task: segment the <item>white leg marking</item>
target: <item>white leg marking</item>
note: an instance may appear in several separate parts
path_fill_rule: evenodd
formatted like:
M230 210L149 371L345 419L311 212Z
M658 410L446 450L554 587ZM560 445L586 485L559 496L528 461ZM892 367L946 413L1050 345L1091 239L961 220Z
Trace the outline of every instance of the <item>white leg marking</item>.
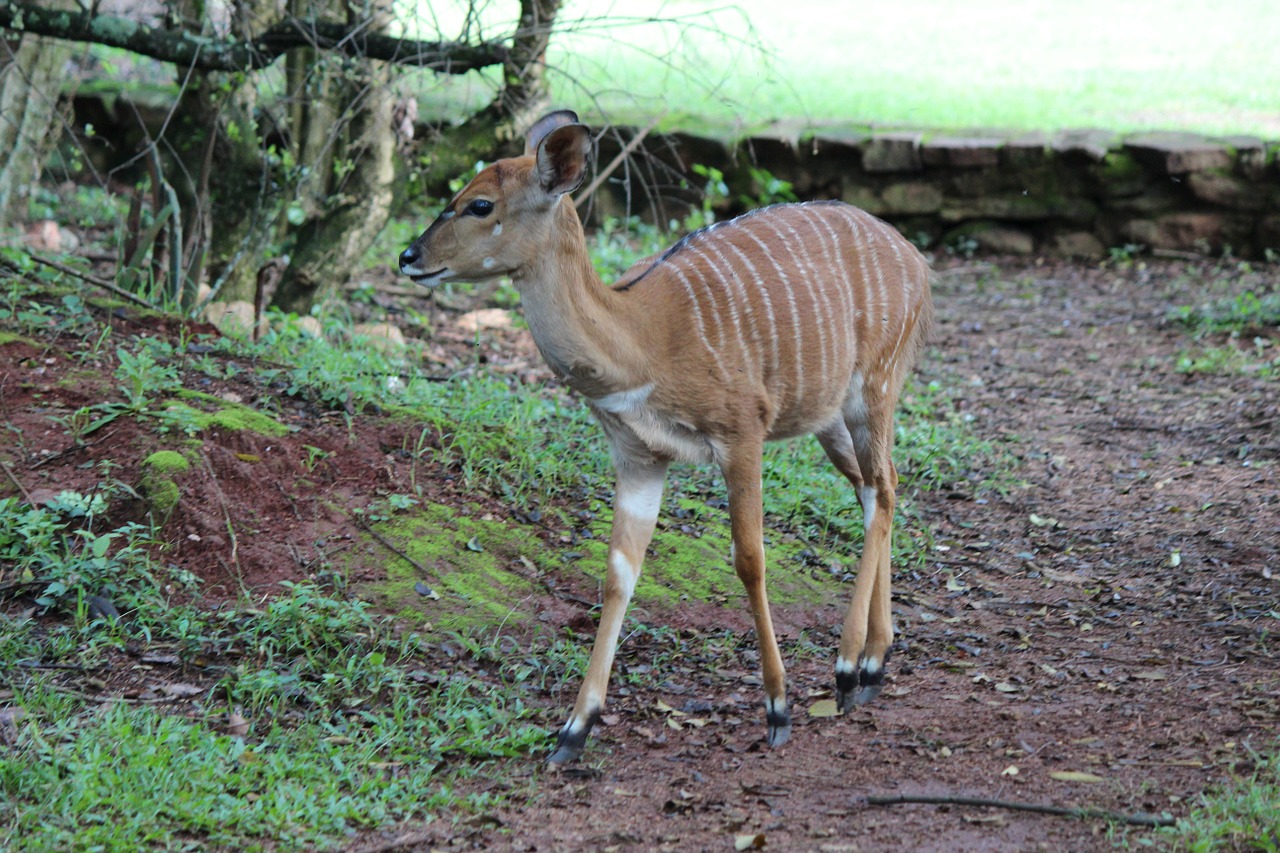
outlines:
M632 597L638 578L638 572L627 556L620 551L614 550L609 557L609 570L617 580L627 600Z
M859 496L864 512L864 537L871 527L874 520L876 511L877 491L875 487L871 486L864 486L859 489Z
M652 480L630 486L617 497L617 509L638 520L649 521L655 520L658 516L663 490L663 479L656 478Z
M838 656L835 667L835 671L839 674L852 674L855 670L855 664L842 656Z

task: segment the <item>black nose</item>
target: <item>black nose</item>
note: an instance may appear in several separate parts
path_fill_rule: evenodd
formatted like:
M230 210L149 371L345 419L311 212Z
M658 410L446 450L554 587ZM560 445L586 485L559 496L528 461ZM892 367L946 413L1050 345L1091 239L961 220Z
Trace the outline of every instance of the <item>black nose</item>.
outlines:
M402 252L399 257L399 264L401 269L416 264L421 257L420 253L412 244Z

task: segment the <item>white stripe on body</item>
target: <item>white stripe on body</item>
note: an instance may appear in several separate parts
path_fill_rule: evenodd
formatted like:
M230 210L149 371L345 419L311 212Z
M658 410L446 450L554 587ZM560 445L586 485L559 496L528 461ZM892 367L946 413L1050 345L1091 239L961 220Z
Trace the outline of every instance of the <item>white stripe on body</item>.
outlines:
M688 298L698 329L698 335L704 347L712 357L724 381L729 381L730 376L726 367L721 359L718 351L709 340L707 323L700 308L694 288L682 269L677 264L671 264L673 272L683 286Z

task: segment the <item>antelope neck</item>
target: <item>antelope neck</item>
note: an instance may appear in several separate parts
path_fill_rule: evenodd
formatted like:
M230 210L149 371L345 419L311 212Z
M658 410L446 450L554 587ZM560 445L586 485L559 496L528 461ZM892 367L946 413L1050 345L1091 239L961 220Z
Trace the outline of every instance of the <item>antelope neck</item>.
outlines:
M615 293L601 281L590 261L580 220L568 196L562 199L554 215L552 243L529 264L513 275L513 282L521 295L525 317L535 342L551 369L578 392L595 399L648 382L640 368L636 342L638 329L631 328L643 319L632 311L624 294Z

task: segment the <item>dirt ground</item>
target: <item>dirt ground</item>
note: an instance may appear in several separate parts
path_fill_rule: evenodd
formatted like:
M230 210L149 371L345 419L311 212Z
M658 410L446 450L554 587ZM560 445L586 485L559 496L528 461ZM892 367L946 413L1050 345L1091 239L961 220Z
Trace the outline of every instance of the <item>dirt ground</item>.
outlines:
M789 669L795 731L785 748L768 750L749 621L741 608L704 606L668 611L645 608L646 619L692 637L732 629L745 638L732 656L713 660L692 651L653 684L616 695L582 762L564 773L547 772L536 755L468 785L508 796L504 807L363 836L351 849L640 850L731 850L736 843L777 850L1091 850L1151 837L1150 829L1000 808L950 804L874 805L868 798L922 795L1102 809L1114 812L1184 815L1202 790L1249 766L1247 747L1273 750L1280 713L1280 671L1275 660L1280 564L1280 396L1275 379L1175 372L1176 354L1194 345L1188 332L1165 319L1170 306L1204 302L1206 275L1227 291L1276 283L1228 266L1208 274L1209 262L1155 261L1116 269L991 259L942 262L936 297L939 321L922 374L954 388L977 433L1014 455L1017 481L1002 492L963 487L912 498L935 543L924 568L895 576L894 612L899 638L885 691L876 702L842 718L811 717L806 710L831 690L835 635L846 604L774 612ZM209 597L271 591L280 579L302 579L344 550L360 549L361 533L341 509L406 489L405 426L376 417L347 417L292 400L284 409L297 432L277 439L243 432L212 436L170 526L171 560L205 577ZM75 447L49 417L102 399L102 388L59 382L77 369L55 343L38 349L17 341L0 347L0 414L22 440L11 455L12 478L35 500L65 488L88 488L101 474L85 462L114 457L128 482L150 439L123 419ZM539 374L527 338L513 330L492 335L488 363ZM530 602L530 607L584 624L592 589L565 579L574 594ZM417 471L435 501L475 502L452 471ZM273 392L247 372L203 390L252 402ZM466 335L441 334L430 347L434 362L471 358ZM111 319L121 334L178 334L124 309ZM556 722L567 712L576 684L530 697ZM330 452L301 495L294 486L306 445ZM353 579L375 579L387 555L371 549ZM646 638L637 636L620 655L644 659ZM446 329L451 312L424 306Z

